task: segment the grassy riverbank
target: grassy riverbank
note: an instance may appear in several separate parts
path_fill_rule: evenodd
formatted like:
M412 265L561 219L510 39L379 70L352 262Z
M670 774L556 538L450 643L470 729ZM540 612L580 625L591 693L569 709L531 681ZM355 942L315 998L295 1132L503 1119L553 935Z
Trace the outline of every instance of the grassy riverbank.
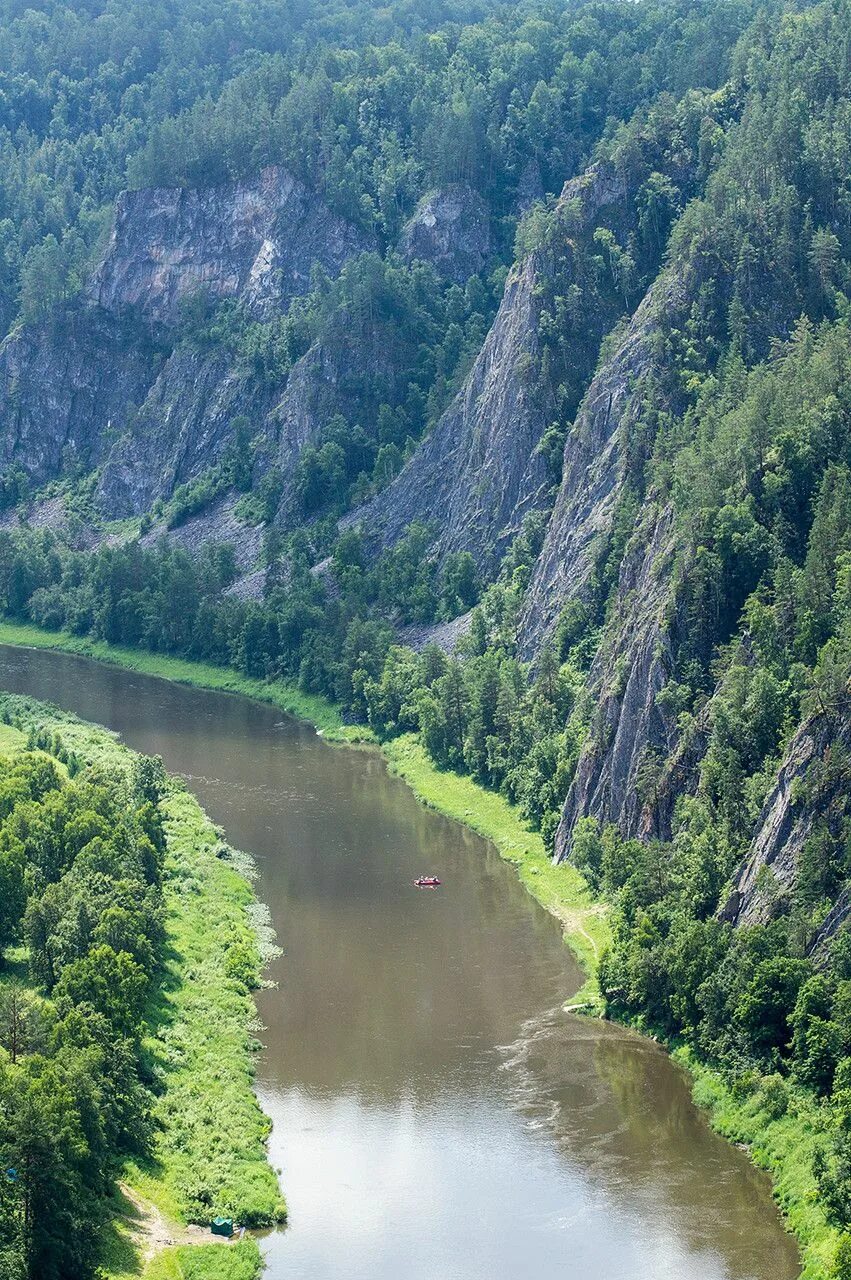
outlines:
M285 1217L285 1206L264 1148L269 1126L253 1092L253 1042L250 1029L256 1014L249 990L258 982L263 960L257 910L245 860L225 846L220 835L181 782L172 780L162 804L167 842L163 884L165 919L161 969L146 1013L142 1047L145 1074L154 1082L154 1143L147 1163L129 1165L123 1172L125 1193L117 1198L115 1218L105 1240L104 1275L113 1280L252 1280L260 1271L260 1253L252 1240L239 1247L199 1247L188 1242L207 1233L186 1229L189 1221L208 1223L212 1214L222 1212L249 1226L270 1224ZM127 773L135 757L109 731L85 724L69 714L27 698L0 695L0 708L14 723L0 725L0 749L6 753L24 748L28 729L44 727L61 735L63 747L88 763ZM176 1247L161 1248L171 1239Z
M835 1260L841 1233L829 1223L819 1199L812 1158L825 1133L828 1118L824 1108L810 1092L779 1076L760 1077L753 1073L735 1087L685 1048L674 1049L673 1057L688 1069L694 1081L694 1099L707 1112L713 1127L729 1141L746 1147L753 1162L770 1175L774 1194L788 1227L801 1246L802 1280L847 1280L847 1271L836 1271Z
M266 681L244 676L231 669L120 646L64 632L52 632L30 625L0 621L0 644L54 650L88 657L146 675L156 676L184 684L213 690L240 694L273 704L283 711L312 723L330 739L345 741L372 740L373 736L365 726L345 726L336 705L318 695L307 694L294 685L282 680Z

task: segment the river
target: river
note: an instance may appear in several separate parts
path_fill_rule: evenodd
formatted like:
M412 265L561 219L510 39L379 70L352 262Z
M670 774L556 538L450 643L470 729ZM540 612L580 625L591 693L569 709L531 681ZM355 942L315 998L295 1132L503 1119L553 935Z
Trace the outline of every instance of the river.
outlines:
M780 1223L766 1180L739 1151L712 1133L691 1102L687 1079L655 1044L615 1026L566 1015L561 1007L582 980L555 921L523 890L512 869L478 836L422 807L373 750L334 746L266 704L177 685L57 653L0 648L0 687L50 701L119 732L131 748L162 756L168 769L182 775L233 844L253 853L259 868L258 895L268 904L284 953L269 970L277 986L259 994L265 1048L258 1061L257 1094L274 1124L269 1150L288 1199L291 1225L264 1240L270 1280L748 1280L793 1280L799 1273L797 1248ZM437 891L417 891L411 881L420 872L439 874L445 884Z

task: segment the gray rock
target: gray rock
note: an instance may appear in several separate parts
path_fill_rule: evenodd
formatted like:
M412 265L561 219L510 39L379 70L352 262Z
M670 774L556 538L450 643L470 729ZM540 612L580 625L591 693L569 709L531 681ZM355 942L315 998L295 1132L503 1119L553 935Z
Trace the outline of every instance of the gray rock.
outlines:
M190 346L176 349L154 380L130 426L114 444L105 460L97 492L102 511L115 518L147 511L158 498L168 499L176 486L194 478L218 462L233 438L233 420L244 416L256 425L268 412L275 398L275 388L240 373L220 351L201 352Z
M720 913L720 917L739 925L765 923L774 913L778 903L795 885L799 861L804 845L819 821L827 817L835 805L834 821L841 821L851 807L846 775L838 768L824 787L809 789L810 795L801 795L801 786L815 763L832 755L846 756L851 749L851 716L848 705L834 718L819 715L811 718L799 727L790 742L774 783L765 800L748 854L736 874L732 891ZM823 940L838 928L844 916L840 910L829 925L826 920L822 928Z
M597 708L568 793L556 835L555 861L569 857L574 829L580 818L593 817L602 824L615 823L625 837L638 835L647 821L641 783L643 769L657 757L667 756L674 744L677 730L658 705L657 696L669 678L671 652L665 621L669 602L675 538L673 516L669 506L657 511L651 506L645 511L642 524L621 565L613 625L592 666L588 686Z
M163 525L155 525L141 540L142 547L151 547L163 540L181 548L194 557L200 554L205 546L229 544L233 547L236 566L242 576L253 573L262 545L263 527L248 524L237 516L235 509L239 496L232 493L223 496L173 529L168 529ZM231 590L238 594L235 583Z
M671 307L680 290L676 282L664 275L652 286L611 355L592 380L565 446L562 480L542 550L537 562L519 621L519 645L524 656L532 659L551 635L562 610L569 600L586 598L600 541L609 533L623 485L626 443L644 408L645 384L657 365L657 315Z
M538 386L537 363L540 351L537 329L536 262L534 256L510 272L499 311L464 387L389 488L345 520L343 525L360 524L368 538L382 547L395 543L413 520L437 523L436 553L439 558L451 551L469 550L482 570L489 572L497 565L528 511L546 506L550 487L544 462L535 449L554 411L551 395Z
M479 273L486 265L492 253L489 210L481 197L465 184L455 184L431 193L421 200L413 216L403 229L398 246L399 253L406 261L423 260L431 264L438 273L457 283L464 283L471 275Z
M239 298L260 318L284 308L290 299L307 292L314 263L335 276L349 257L375 247L374 239L329 210L319 197L281 168L269 167L255 179L209 188L165 188L123 192L119 199L108 249L88 288L89 298L109 311L133 310L152 322L172 324L178 319L181 301L202 290L210 299Z
M45 482L75 462L87 469L100 465L111 448L115 435L125 429L131 409L143 401L152 376L152 354L128 342L125 330L108 315L70 313L62 323L16 330L0 346L0 471L17 463L36 485Z

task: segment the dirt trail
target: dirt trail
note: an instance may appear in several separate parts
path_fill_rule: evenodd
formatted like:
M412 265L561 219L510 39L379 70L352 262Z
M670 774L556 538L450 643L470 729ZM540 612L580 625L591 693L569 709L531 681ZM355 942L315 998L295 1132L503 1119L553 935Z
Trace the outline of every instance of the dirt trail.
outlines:
M139 1254L145 1264L161 1251L170 1246L187 1244L228 1243L227 1239L214 1235L207 1229L198 1225L185 1226L168 1220L160 1209L123 1181L119 1186L122 1194L133 1208L126 1218L128 1231Z

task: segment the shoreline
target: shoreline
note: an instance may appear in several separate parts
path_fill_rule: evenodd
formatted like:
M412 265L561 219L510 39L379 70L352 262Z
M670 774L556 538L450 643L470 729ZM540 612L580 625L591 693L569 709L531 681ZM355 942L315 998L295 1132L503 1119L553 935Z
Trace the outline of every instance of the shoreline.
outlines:
M503 859L513 864L524 887L562 926L564 937L586 974L586 981L564 1006L571 1012L602 1016L602 1003L597 982L597 963L610 937L606 905L595 899L581 874L569 864L552 865L539 834L529 829L516 809L503 797L478 785L470 777L436 769L413 733L380 744L367 726L345 726L335 706L321 697L306 695L282 681L260 681L229 670L22 625L0 621L0 644L52 650L90 658L144 674L215 691L237 693L268 703L313 725L326 740L352 745L362 743L380 749L390 771L403 779L421 803L462 824L490 841ZM784 1225L799 1243L802 1267L800 1280L828 1280L839 1235L814 1200L814 1179L810 1168L802 1172L800 1153L812 1149L817 1126L817 1104L800 1090L791 1089L792 1101L787 1113L773 1120L760 1110L758 1087L740 1097L720 1074L690 1052L661 1039L664 1049L691 1075L694 1099L713 1128L734 1145L744 1147L753 1163L768 1174ZM657 1040L651 1028L637 1026L632 1028Z
M141 1042L142 1059L159 1086L151 1101L156 1140L145 1160L126 1159L121 1167L103 1236L102 1273L106 1280L181 1280L185 1262L199 1280L254 1280L261 1272L261 1254L251 1237L226 1249L227 1264L208 1230L210 1213L222 1212L251 1228L276 1226L286 1220L286 1205L265 1144L272 1125L253 1091L256 1009L253 997L273 944L252 884L254 873L250 857L232 849L181 779L168 774L168 789L160 802L167 841L163 882L164 930L158 974L150 992ZM30 696L0 692L0 704L13 723L0 725L0 752L26 750L28 729L45 726L60 734L62 745L87 762L126 774L139 753L126 746L111 729ZM207 1211L185 1190L201 1168L213 1208ZM229 962L233 938L239 942L240 971ZM219 1100L214 1115L198 1101L214 1093Z
M276 706L284 712L312 725L327 742L368 746L379 750L391 771L405 781L421 803L466 826L492 843L503 859L513 864L524 887L562 926L564 939L585 971L586 981L568 1001L591 1013L602 1011L595 969L609 938L605 905L593 897L582 875L568 863L554 866L545 851L540 834L527 827L518 810L503 797L483 787L467 776L434 767L413 733L380 744L369 726L344 724L336 705L318 695L308 695L282 680L266 681L241 675L229 669L120 646L4 620L0 622L0 643L21 648L44 649L97 660L109 665L185 685L244 696Z

